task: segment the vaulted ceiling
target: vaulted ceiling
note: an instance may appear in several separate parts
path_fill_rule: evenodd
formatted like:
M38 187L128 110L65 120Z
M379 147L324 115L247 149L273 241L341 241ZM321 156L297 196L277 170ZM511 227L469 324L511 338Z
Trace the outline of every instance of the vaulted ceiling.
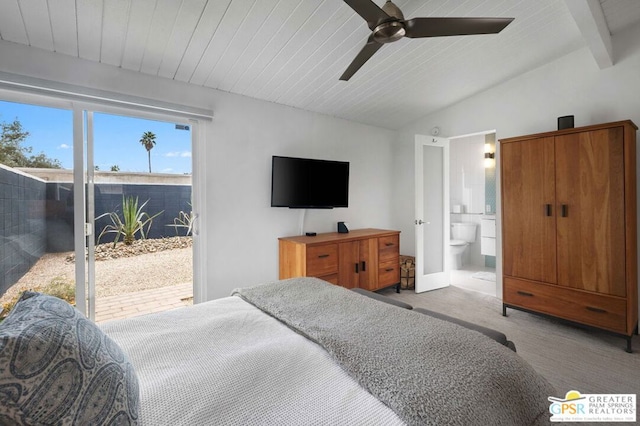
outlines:
M640 22L640 1L631 0L396 0L406 18L440 16L514 17L515 21L499 34L402 40L385 46L347 82L339 81L339 77L362 47L370 33L364 20L341 0L1 0L0 5L0 39L143 73L167 78L393 129L587 45L567 2L585 1L600 7L610 34ZM380 7L384 1L374 0Z

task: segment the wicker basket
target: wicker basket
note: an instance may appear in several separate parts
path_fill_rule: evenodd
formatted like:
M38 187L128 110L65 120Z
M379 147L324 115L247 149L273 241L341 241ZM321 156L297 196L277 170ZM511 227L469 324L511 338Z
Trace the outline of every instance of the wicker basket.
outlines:
M415 289L415 257L411 256L404 255L400 255L400 281L402 289Z

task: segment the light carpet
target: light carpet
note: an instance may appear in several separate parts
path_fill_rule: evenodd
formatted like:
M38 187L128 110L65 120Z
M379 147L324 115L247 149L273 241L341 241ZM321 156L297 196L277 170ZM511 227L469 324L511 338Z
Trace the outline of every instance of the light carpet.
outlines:
M507 317L502 316L502 304L500 300L492 296L451 286L446 288L419 294L406 290L397 295L393 289L387 289L380 293L412 305L428 309L501 331L516 344L518 354L526 360L555 387L562 398L568 390L576 390L582 393L633 393L637 395L637 414L640 410L640 337L636 335L632 340L633 353L625 353L626 340L601 331L583 328L553 319L511 309L507 310Z

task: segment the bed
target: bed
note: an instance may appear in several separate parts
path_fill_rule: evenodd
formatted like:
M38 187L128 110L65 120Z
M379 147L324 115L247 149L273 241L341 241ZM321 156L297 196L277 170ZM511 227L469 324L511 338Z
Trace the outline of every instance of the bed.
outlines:
M32 423L176 425L296 425L305 424L350 425L450 424L533 425L549 423L547 397L557 392L515 352L480 333L443 320L384 303L314 278L300 278L235 290L230 297L172 311L105 323L96 329L74 309L59 308L50 296L28 295L0 327L0 424L27 424ZM77 395L67 381L62 387L59 373L33 371L58 365L53 354L63 352L62 361L75 356L82 379ZM29 334L34 322L42 324L63 318L71 323L66 326L42 325ZM89 348L73 351L68 340L89 341ZM13 368L20 356L36 358L28 362ZM45 377L34 381L34 374Z

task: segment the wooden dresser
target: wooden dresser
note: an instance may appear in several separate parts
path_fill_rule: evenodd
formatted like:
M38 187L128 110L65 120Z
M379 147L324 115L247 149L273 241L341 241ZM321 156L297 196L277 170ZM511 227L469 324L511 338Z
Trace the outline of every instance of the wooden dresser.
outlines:
M400 280L399 249L399 231L376 229L359 229L344 233L326 233L313 236L299 236L279 238L279 279L298 277L316 277L347 288L357 287L373 291L394 285L399 286Z
M630 121L617 122L500 140L503 255L503 316L509 307L550 315L623 335L627 340L627 351L631 352L631 337L638 326L637 237L636 212L636 125Z

